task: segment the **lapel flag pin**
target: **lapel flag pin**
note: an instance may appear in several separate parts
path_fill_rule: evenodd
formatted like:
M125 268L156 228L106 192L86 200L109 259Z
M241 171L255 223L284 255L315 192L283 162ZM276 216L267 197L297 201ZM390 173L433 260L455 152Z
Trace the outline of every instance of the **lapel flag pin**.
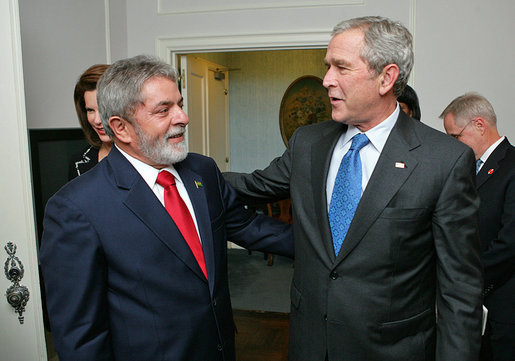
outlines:
M494 169L490 169L488 172L489 176L490 175L494 172Z
M405 163L401 162L396 162L395 165L396 168L399 168L404 169L406 167Z
M203 186L201 182L199 181L194 181L196 188L202 188Z

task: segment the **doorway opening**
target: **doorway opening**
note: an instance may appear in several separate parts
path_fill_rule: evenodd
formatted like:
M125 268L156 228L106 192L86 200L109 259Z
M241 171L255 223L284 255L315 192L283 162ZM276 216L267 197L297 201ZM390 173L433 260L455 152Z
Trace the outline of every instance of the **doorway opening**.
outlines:
M272 159L282 154L286 148L281 133L279 116L282 98L289 87L296 79L308 75L323 78L327 69L323 62L326 47L315 49L287 49L172 53L172 62L181 72L181 82L187 85L180 90L187 100L190 119L190 128L196 121L202 124L202 132L189 130L190 149L206 149L206 145L194 144L201 137L207 138L204 132L210 133L211 125L205 126L205 119L200 116L205 106L198 105L192 98L205 98L206 90L192 87L188 81L190 64L184 65L192 57L210 63L215 72L220 69L226 73L228 99L228 133L227 144L229 164L228 170L246 172L266 166ZM234 312L235 322L239 330L236 340L236 348L240 359L246 359L249 345L260 353L270 349L270 345L262 345L256 335L265 335L266 340L272 337L279 342L273 348L277 354L265 356L269 360L282 360L287 358L290 299L289 290L293 272L293 261L280 257L274 257L274 264L269 266L263 254L258 252L248 252L231 245L228 254L229 285ZM209 145L220 140L213 134L209 139ZM266 204L264 208L257 211L266 214ZM220 168L225 170L221 164L217 161Z
M220 169L241 172L248 172L264 167L274 158L282 154L286 147L281 134L279 116L282 98L290 85L298 78L309 75L322 79L327 71L323 61L325 54L325 48L287 49L203 52L183 53L170 53L174 57L170 60L181 72L181 82L188 83L188 75L184 65L184 56L194 57L218 65L227 71L228 116L227 127L227 153L226 158L229 164L227 168L217 160ZM193 97L197 104L199 99L206 98L202 93L186 87L182 92L187 104ZM196 122L205 122L198 115L199 105L194 108L188 107L196 116L190 115L190 128ZM190 135L190 148L195 149L203 148L191 142L198 141L199 137ZM216 132L218 128L203 127L206 133ZM221 138L212 134L211 144L215 143ZM208 152L202 153L211 156Z

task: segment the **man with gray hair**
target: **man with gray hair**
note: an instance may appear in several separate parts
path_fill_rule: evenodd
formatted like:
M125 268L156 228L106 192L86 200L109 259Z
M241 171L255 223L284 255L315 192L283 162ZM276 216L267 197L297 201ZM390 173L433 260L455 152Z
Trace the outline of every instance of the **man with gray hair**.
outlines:
M293 361L392 361L407 360L476 361L478 356L481 333L481 300L482 280L479 244L476 221L478 200L474 185L474 156L469 148L401 112L397 100L407 82L413 63L412 36L402 24L380 17L366 17L344 21L335 27L325 57L327 72L323 81L332 105L332 120L299 128L290 140L288 149L265 169L248 174L229 173L224 176L244 198L255 200L273 200L290 197L292 202L295 249L295 269L291 289L290 346L289 358Z
M293 243L289 226L265 216L252 215L237 199L235 192L226 184L213 159L187 152L184 134L189 119L182 109L182 98L177 86L175 70L171 66L151 57L139 56L113 63L98 82L98 104L104 128L115 143L108 156L92 169L64 186L47 203L40 256L45 284L52 335L60 361L136 360L221 361L235 361L234 328L228 284L227 263L227 239L250 249L293 256Z
M445 109L439 117L443 119L446 132L450 135L471 147L475 154L477 164L476 171L476 185L481 201L479 211L479 225L484 271L484 303L488 311L486 330L482 341L481 361L515 361L515 149L504 136L500 136L497 129L497 117L491 104L486 98L476 93L467 93L454 99Z

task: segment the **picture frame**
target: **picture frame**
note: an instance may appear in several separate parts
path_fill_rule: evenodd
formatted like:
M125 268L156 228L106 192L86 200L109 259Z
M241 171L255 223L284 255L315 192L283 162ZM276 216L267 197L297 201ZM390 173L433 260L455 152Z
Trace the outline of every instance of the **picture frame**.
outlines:
M329 98L327 94L327 89L323 86L322 79L313 75L305 75L294 80L287 89L284 94L281 103L279 116L279 120L282 139L287 147L290 138L295 130L301 126L318 123L327 120L331 120L331 106Z

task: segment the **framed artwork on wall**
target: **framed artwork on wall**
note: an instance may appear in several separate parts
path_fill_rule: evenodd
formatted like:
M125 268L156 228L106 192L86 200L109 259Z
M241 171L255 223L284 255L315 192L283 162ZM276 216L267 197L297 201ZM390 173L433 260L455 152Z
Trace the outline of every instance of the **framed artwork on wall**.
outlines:
M282 138L286 146L288 146L288 142L294 131L301 126L318 123L327 120L331 120L331 106L327 91L322 84L322 79L312 75L305 75L293 81L285 92L282 99L279 117L280 127Z

